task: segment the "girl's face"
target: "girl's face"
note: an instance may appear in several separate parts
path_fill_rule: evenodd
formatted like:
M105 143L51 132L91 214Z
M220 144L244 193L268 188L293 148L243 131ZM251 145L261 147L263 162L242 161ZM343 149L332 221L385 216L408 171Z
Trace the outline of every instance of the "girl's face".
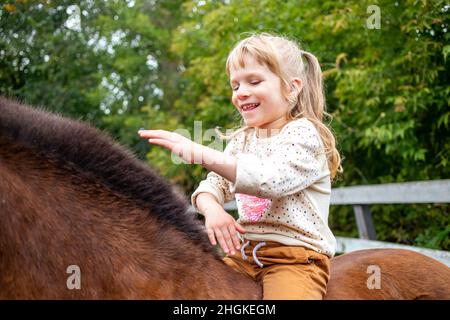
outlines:
M290 108L289 104L283 93L281 79L273 73L264 65L259 64L253 57L248 54L244 56L244 63L245 67L237 66L236 68L230 67L230 84L233 92L232 97L232 102L241 114L246 125L260 129L281 129L288 121L287 115Z

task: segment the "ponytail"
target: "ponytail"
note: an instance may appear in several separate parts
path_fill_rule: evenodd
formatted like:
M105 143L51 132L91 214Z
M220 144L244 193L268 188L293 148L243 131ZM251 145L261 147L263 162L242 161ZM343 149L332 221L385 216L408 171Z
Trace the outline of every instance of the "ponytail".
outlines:
M323 143L328 162L331 178L334 179L338 173L342 172L341 158L336 147L336 140L331 130L324 122L324 115L331 119L331 115L325 112L325 98L322 73L318 59L312 53L301 50L301 58L304 59L304 74L302 83L302 87L296 98L290 113L290 118L293 119L304 117L311 121L315 126L318 131Z
M306 63L305 64L305 69L306 80L304 84L303 93L300 98L303 106L311 106L311 111L321 122L323 119L323 114L325 107L325 99L324 94L322 73L319 62L316 57L312 54L306 51L301 50L302 57Z

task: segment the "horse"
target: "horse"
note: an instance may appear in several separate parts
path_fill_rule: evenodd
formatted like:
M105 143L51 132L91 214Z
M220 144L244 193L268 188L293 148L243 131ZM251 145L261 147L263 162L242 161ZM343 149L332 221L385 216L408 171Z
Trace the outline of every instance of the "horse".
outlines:
M4 97L0 97L0 299L210 299L257 300L262 298L262 285L224 265L220 252L210 245L203 224L190 209L188 200L168 182L126 148L117 143L107 134L86 123L68 118ZM325 299L450 299L450 268L433 259L409 250L383 249L371 249L349 253L333 258L331 262L331 275ZM367 271L369 266L378 266L382 282L376 289L367 284L370 275Z

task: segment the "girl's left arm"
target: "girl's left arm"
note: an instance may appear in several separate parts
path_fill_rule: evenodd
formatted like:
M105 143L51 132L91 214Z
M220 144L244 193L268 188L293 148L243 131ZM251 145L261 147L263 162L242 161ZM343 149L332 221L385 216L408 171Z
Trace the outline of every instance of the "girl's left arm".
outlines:
M185 161L192 164L200 164L208 170L215 172L232 183L235 183L236 179L236 172L237 162L235 157L194 142L177 133L163 130L139 130L138 133L141 138L148 138L149 143L161 146L169 150L173 153L177 155Z

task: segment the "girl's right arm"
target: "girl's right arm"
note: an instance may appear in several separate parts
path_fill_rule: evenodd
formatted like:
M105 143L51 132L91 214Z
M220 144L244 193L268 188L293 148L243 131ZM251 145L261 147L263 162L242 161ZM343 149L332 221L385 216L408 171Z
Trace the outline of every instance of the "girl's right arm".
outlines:
M227 213L212 194L207 192L202 192L196 196L196 205L198 209L205 217L205 225L209 239L212 245L216 245L217 241L225 253L230 253L234 256L235 250L240 250L240 240L236 232L245 233L245 229L238 223L235 220L231 215Z

